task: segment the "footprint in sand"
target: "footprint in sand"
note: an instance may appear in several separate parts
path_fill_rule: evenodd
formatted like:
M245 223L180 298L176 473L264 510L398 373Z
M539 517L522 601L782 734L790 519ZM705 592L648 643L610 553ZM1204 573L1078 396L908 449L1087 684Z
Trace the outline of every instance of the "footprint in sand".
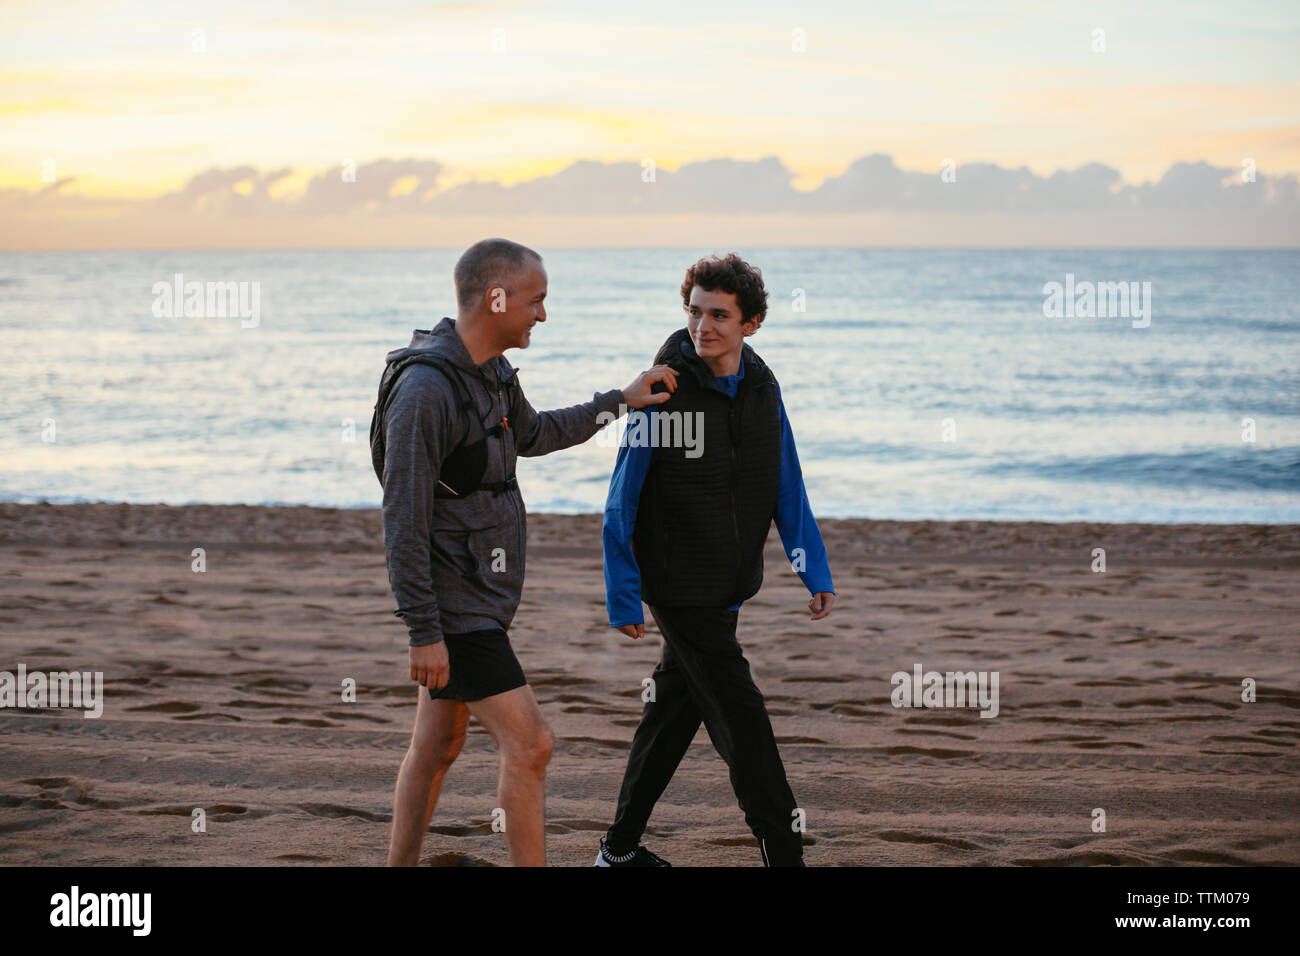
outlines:
M874 834L877 838L890 842L896 842L933 845L965 850L976 850L985 848L978 845L964 840L898 830L890 830Z
M425 865L437 867L492 867L497 865L483 859L465 853L445 852L432 857Z
M879 747L867 748L873 751L884 753L891 756L898 756L913 755L943 759L953 759L976 758L980 755L976 751L935 748L925 748L903 745L897 745L888 747Z
M181 701L168 701L158 703L126 708L127 712L181 713L191 713L200 710L200 705Z
M391 814L367 811L340 805L328 804L308 803L298 805L297 809L314 816L332 818L355 817L374 822L391 822Z

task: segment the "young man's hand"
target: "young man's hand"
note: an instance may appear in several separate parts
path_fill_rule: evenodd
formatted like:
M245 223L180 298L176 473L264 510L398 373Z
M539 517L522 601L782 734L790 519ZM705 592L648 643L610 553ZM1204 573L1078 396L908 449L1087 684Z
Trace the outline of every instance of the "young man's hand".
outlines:
M431 690L441 690L449 681L449 658L445 643L440 642L428 645L409 647L410 678Z
M641 639L644 635L644 623L617 626L616 629L627 636L633 639Z
M622 390L624 404L633 409L639 409L651 405L661 404L670 398L677 385L677 373L667 365L656 365L638 375L631 384ZM667 390L656 394L652 390L654 385L659 382L663 382Z
M819 620L827 616L830 612L835 599L834 592L819 592L813 595L809 602L809 608L812 613L812 620Z

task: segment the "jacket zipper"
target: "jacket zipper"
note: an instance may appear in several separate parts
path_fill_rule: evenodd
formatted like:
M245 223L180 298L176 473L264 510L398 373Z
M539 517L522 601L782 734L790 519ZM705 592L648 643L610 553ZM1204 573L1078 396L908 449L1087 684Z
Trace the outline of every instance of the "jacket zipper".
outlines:
M523 526L519 506L515 499L513 489L503 488L502 493L508 495L515 515L515 525L518 530L517 546L519 550L514 560L521 562L526 542L526 532ZM497 372L497 404L504 410L500 420L505 419L505 430L510 431L508 419L509 409L504 407L503 403L500 368ZM500 444L502 464L502 483L508 479L507 470L507 457L505 449L506 434L502 434ZM514 439L511 434L510 439L513 444Z
M502 483L508 478L505 473L507 468L506 462L505 443L505 435L502 433L500 445L502 462ZM498 368L497 373L496 391L497 393L497 401L494 407L494 411L500 409L502 402L502 391L500 377L500 371ZM498 418L498 424L501 424L501 419L505 417L504 415Z
M737 505L735 487L737 472L737 464L734 433L739 427L738 422L734 428L729 428L729 441L731 464L731 473L729 483L729 489L731 504L731 512L735 545L733 551L736 557L735 580L734 591L739 592L741 585L740 577L742 565L742 557L740 553L740 538L736 511ZM730 400L729 420L735 422L735 398Z

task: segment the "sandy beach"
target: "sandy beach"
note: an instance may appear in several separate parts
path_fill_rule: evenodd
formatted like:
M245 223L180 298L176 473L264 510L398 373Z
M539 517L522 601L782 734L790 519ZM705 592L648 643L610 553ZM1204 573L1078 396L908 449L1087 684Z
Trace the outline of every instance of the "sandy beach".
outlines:
M740 638L770 709L792 788L806 814L808 865L1063 865L1300 864L1300 655L1298 651L1300 527L853 521L822 522L839 598L829 619L809 623L806 592L769 536L766 585L740 612ZM392 614L378 511L266 507L0 504L0 670L104 672L103 716L34 708L0 710L0 864L377 865L384 862L394 780L410 731L417 691L406 675L406 631ZM529 517L528 580L511 639L557 738L548 778L549 863L590 866L611 815L640 705L641 685L660 653L652 621L638 643L606 626L598 516L535 515ZM675 865L761 865L720 760L702 730L653 816L645 843ZM432 865L505 865L505 839L491 828L498 757L491 739L474 723L464 752L449 774L422 858ZM923 669L998 672L1000 710L893 708L891 674ZM206 810L207 833L190 832L194 808ZM1255 680L1258 700L1242 702L1242 679ZM1093 572L1093 548L1106 549L1106 573ZM342 701L342 682L356 680L356 703ZM206 571L191 570L193 549L205 549ZM1106 832L1093 832L1093 809L1105 809Z

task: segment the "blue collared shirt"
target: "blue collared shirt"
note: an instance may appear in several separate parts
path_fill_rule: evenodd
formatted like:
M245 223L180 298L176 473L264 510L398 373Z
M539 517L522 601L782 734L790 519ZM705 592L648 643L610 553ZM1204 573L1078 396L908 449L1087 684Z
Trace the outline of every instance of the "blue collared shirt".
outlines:
M628 445L625 431L609 486L602 531L608 616L611 627L643 623L639 568L631 546L639 502L654 450L650 445ZM825 546L809 503L792 432L783 403L779 400L782 435L779 490L774 519L785 550L793 565L798 556L804 569L797 572L810 594L834 591ZM720 388L733 400L745 371L742 360L738 374L715 377ZM627 427L629 433L637 423L633 416L647 415L645 434L654 434L653 407L630 412ZM739 610L739 603L729 610Z

